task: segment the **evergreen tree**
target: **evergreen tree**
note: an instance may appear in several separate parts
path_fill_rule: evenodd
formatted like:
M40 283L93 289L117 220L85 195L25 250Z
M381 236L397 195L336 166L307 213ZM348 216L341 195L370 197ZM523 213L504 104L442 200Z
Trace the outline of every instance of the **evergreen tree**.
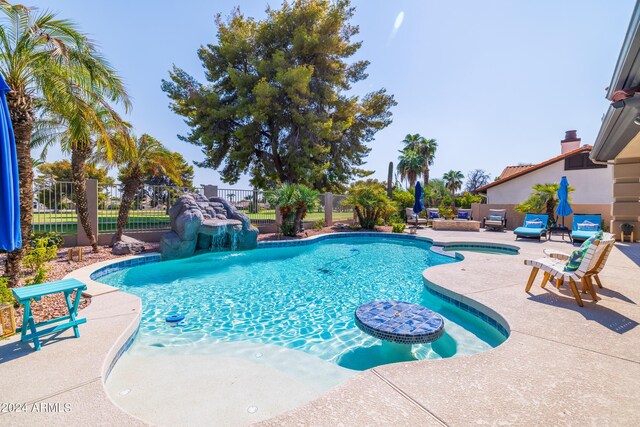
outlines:
M162 88L170 97L172 110L183 117L192 130L182 140L201 146L205 157L197 166L219 169L224 183L236 183L242 174L249 174L254 188L269 188L278 183L293 183L304 184L320 190L331 190L341 187L353 178L370 174L360 168L370 150L366 143L372 141L376 132L391 124L390 108L396 104L392 96L380 89L360 97L349 93L353 84L366 79L367 60L350 60L360 47L361 42L351 40L359 33L358 27L349 23L355 11L348 0L296 0L285 1L280 9L267 8L267 18L261 21L246 17L236 10L227 22L217 18L218 42L201 47L198 52L208 83L202 84L175 65L168 81L163 81Z

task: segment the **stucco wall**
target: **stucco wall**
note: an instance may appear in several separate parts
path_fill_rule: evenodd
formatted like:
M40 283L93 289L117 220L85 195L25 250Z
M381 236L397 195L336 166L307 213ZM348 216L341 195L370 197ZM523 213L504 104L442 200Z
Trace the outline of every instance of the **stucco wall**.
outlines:
M566 176L570 184L575 190L570 194L571 203L591 205L596 204L610 204L613 199L613 184L612 167L594 169L572 170L564 170L564 161L560 161L540 169L503 183L487 190L487 204L519 204L528 198L532 191L531 187L538 183L558 183L562 176Z

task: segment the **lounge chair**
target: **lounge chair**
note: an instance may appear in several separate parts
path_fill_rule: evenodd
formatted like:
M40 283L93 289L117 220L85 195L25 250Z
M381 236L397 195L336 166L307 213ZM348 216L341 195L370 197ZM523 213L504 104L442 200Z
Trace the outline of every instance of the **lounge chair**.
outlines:
M440 219L439 209L437 208L427 208L426 210L426 214L428 223L433 223L431 222L435 219Z
M602 218L600 214L574 214L571 234L570 234L573 241L583 241L591 237L601 230Z
M546 236L547 225L548 223L548 214L530 214L526 214L523 226L519 227L514 230L514 234L516 235L516 241L518 237L535 237L541 239L542 234Z
M421 218L416 214L414 212L412 208L406 208L405 210L407 218L407 223L408 225L412 225L427 224L427 219L423 218Z
M484 218L482 222L482 227L486 229L490 229L503 231L506 227L507 220L506 217L506 209L490 209L487 217Z
M598 299L592 280L603 268L611 248L614 244L616 240L610 239L600 241L595 240L588 248L577 270L573 271L565 271L566 261L549 257L542 258L535 260L524 260L525 265L533 267L525 288L525 292L529 292L539 270L543 270L545 272L541 287L544 287L550 279L556 280L557 287L564 282L569 282L573 294L579 306L584 306L576 283L581 282L583 289L589 291L594 301ZM595 281L599 282L599 278Z
M602 259L598 261L598 266L593 273L592 276L595 280L596 283L599 288L604 288L598 274L601 272L611 251L614 246L613 244L610 244L605 251L601 257ZM548 249L544 249L543 253L548 257L566 262L571 255L560 251ZM564 281L561 277L560 279L556 279L556 288L560 288ZM604 240L613 240L613 235L605 233L603 239ZM583 294L587 291L583 286Z
M457 217L454 219L459 220L472 220L472 209L458 209Z

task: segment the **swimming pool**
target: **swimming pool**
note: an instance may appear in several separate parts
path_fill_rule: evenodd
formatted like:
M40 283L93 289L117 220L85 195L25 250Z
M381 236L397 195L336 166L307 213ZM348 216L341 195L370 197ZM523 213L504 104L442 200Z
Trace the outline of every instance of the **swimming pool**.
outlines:
M426 241L379 237L361 237L319 241L305 246L265 247L250 251L209 253L186 259L147 264L119 270L96 279L138 296L143 302L142 322L136 340L144 345L160 347L183 346L186 351L201 343L245 341L264 344L273 344L305 352L345 368L361 370L382 364L406 360L408 356L383 352L380 341L363 333L355 326L353 312L359 305L373 300L392 299L418 303L438 312L445 320L445 335L433 344L415 345L410 359L431 359L478 353L495 347L506 339L505 335L480 318L439 297L425 288L421 274L428 267L452 262L456 259L429 251L431 244ZM168 315L183 314L185 319L176 324L165 322Z

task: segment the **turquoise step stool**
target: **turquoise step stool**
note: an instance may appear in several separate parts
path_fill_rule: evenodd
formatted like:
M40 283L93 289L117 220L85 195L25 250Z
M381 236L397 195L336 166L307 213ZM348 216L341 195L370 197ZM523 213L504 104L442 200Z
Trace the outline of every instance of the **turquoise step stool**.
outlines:
M24 306L24 311L22 327L20 329L22 343L32 339L36 350L41 350L40 337L63 331L69 328L73 328L76 339L80 337L78 325L86 322L86 318L77 319L76 316L80 301L81 292L87 289L85 284L75 279L66 279L59 281L11 289L17 301ZM55 293L64 293L65 299L69 314L68 315L35 324L30 305L32 300L38 301L44 296ZM39 328L64 321L68 322L40 330ZM71 302L71 295L75 293L76 295L74 303ZM31 333L26 333L28 328Z

